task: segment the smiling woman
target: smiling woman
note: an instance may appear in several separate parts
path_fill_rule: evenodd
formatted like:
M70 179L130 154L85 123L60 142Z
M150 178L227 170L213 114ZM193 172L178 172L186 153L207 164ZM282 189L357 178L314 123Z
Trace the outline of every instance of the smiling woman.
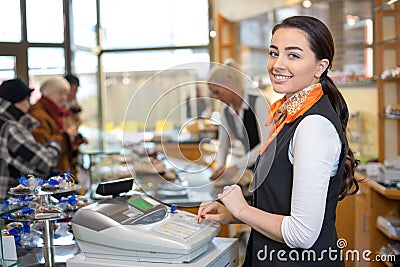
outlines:
M218 195L220 202L207 203L201 206L198 213L199 223L205 220L213 220L225 223L245 223L252 228L247 248L246 259L243 266L281 266L283 257L286 265L307 266L320 266L324 264L331 266L345 266L337 248L337 237L335 223L335 212L338 201L358 190L358 184L354 177L354 168L358 165L348 144L346 131L349 114L346 103L333 82L328 76L328 71L331 66L334 54L334 45L332 35L324 23L315 17L305 16L294 16L285 19L273 28L270 49L270 55L267 66L274 91L286 94L283 98L272 104L266 125L275 123L261 151L257 161L253 181L254 195L251 207L244 199L242 190L236 185L224 187L223 193ZM311 252L319 259L284 257L296 253L303 255ZM265 258L266 250L278 252ZM328 250L333 252L334 257L324 255Z

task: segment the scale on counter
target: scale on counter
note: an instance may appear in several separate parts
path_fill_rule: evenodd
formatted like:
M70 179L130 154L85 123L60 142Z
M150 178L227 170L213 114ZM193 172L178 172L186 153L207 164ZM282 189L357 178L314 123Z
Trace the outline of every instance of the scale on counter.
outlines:
M180 210L171 211L169 207L149 196L137 193L132 195L103 200L78 210L71 221L73 232L79 246L87 258L94 258L113 259L134 261L176 263L189 262L207 251L208 246L220 230L220 224L209 221L198 224L196 215ZM113 188L119 188L113 184Z

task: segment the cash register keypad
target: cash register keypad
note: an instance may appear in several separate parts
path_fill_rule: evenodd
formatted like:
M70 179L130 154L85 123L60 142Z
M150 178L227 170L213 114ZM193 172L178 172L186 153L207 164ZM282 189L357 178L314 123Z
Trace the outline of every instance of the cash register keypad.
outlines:
M198 224L197 217L196 215L188 213L178 213L176 214L171 214L170 219L153 229L154 231L170 236L177 237L183 239L187 238L193 234L199 231L206 226L208 222L205 222L201 224Z

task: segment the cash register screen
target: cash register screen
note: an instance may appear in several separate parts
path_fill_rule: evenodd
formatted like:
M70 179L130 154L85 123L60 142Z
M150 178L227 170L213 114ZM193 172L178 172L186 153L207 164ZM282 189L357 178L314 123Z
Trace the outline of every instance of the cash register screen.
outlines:
M157 204L156 202L151 200L152 199L145 199L141 197L137 197L139 198L132 198L128 200L128 204L144 212L145 212L153 207Z

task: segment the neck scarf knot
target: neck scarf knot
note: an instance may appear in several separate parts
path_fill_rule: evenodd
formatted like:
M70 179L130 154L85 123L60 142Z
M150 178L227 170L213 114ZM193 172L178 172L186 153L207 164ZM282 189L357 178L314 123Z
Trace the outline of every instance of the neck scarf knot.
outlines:
M267 147L274 139L283 128L285 124L292 122L302 115L308 110L322 97L323 93L322 86L319 82L306 88L286 99L286 96L280 99L271 105L269 112L267 121L266 126L270 125L273 121L275 123L269 133L268 138L263 147L260 151L260 155L264 152Z

